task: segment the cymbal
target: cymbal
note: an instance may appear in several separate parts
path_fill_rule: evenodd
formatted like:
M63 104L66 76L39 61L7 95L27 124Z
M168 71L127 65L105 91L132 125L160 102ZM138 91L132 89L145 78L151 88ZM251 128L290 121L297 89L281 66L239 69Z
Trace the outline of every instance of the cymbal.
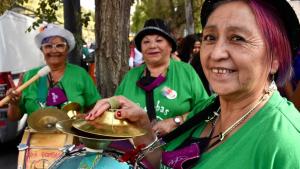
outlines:
M79 104L75 102L71 102L69 103L68 103L61 107L63 108L60 108L64 111L68 112L69 111L75 111L79 112L81 109L81 108L80 104Z
M59 121L67 119L69 119L69 118L65 112L56 108L47 108L43 109L39 109L39 110L34 112L29 116L27 121L30 128L31 128L39 132L53 132L57 131L55 124Z
M92 121L87 121L83 118L79 118L74 121L72 125L73 125L73 127L81 131L97 135L115 137L130 137L130 138L144 135L147 131L141 128L139 128L134 125L126 120L120 120L115 118L114 115L114 110L111 110L104 112L101 116Z
M72 118L76 117L77 114L81 111L81 107L80 104L73 102L69 102L71 103L68 103L63 106L62 107L61 109L66 112L68 113L66 114L70 117L68 118Z
M88 133L78 130L72 126L72 123L76 120L74 119L71 119L67 120L63 120L56 123L56 128L60 131L64 133L70 134L80 138L88 139L93 140L111 141L124 140L129 139L129 137L112 137L96 135Z

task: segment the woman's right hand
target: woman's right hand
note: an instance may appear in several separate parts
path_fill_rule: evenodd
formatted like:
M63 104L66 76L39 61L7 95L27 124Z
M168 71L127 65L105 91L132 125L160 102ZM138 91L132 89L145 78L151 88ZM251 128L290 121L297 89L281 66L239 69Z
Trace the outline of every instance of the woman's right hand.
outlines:
M147 129L151 129L151 125L146 112L140 107L126 98L122 96L115 96L112 98L102 99L97 102L93 109L89 112L85 118L87 120L93 120L98 117L104 112L110 108L110 103L109 99L114 99L114 103L115 101L119 105L119 109L116 110L115 117L117 119L125 119L135 124L136 126L141 127Z
M125 119L129 121L135 125L136 127L145 129L147 132L145 135L133 138L133 141L135 146L144 145L150 145L155 139L156 141L156 137L152 129L152 126L149 119L147 114L141 107L122 96L115 96L112 98L99 100L94 107L88 114L85 118L87 120L93 120L98 117L102 115L102 113L112 107L117 106L120 108L116 110L115 117L117 119ZM150 163L154 166L159 167L161 156L161 151L162 150L158 149L146 155L146 157ZM113 102L112 100L108 99L113 99Z
M21 93L14 89L15 88L11 88L7 90L6 95L6 97L7 95L10 99L8 103L12 104L13 105L19 105L20 97L21 97Z

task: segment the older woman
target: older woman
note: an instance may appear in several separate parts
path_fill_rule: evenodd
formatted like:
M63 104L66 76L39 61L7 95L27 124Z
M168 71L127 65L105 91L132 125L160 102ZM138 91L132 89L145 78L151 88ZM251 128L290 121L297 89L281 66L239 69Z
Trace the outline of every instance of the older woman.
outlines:
M101 98L92 80L84 69L73 64L67 63L67 57L69 52L72 51L75 45L75 40L73 34L67 30L53 24L49 24L41 28L40 33L36 35L35 40L37 47L41 49L46 63L51 69L50 73L46 76L42 77L23 91L22 94L17 92L16 90L10 89L7 94L12 98L9 105L8 117L12 120L17 120L25 113L31 114L33 112L41 108L41 106L53 106L60 107L67 102L75 102L80 104L82 112L83 111L87 110L95 104L97 100ZM23 82L27 81L41 69L40 67L29 71L24 76Z
M196 73L191 66L185 63L176 61L170 58L172 52L176 51L176 41L170 33L170 29L164 21L160 19L150 19L145 22L144 28L139 32L137 34L134 40L137 49L142 52L145 64L133 69L128 72L117 89L116 95L123 95L139 105L146 110L151 121L153 121L153 130L161 135L163 135L171 131L184 122L185 117L197 103L200 103L208 97L202 83Z
M210 98L205 104L195 108L191 113L188 120L168 136L163 138L167 143L167 152L157 149L146 156L154 166L159 166L160 161L172 168L188 167L217 169L221 168L236 169L255 169L300 168L300 114L292 103L281 97L273 80L277 79L281 83L289 78L291 70L291 57L299 46L300 26L294 11L288 3L284 0L207 0L202 8L201 19L204 29L201 50L201 61L205 74L213 89L219 96ZM150 125L143 110L124 97L116 97L121 107L116 114L117 119L127 119L150 131ZM144 150L157 146L158 142L153 133L149 132L145 136L134 139L134 145L147 144ZM97 105L90 113L97 115L101 114L106 107L102 105L99 109ZM202 149L193 156L193 151L187 151L190 145L195 150ZM97 104L108 105L108 98L98 102ZM203 118L207 113L214 111L208 118ZM173 153L177 155L169 156Z

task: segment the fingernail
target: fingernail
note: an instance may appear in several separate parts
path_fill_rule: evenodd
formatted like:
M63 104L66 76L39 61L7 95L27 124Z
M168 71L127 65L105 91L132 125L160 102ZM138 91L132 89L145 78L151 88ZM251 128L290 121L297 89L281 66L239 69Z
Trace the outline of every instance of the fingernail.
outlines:
M117 117L121 117L121 112L119 111L117 111L116 114Z

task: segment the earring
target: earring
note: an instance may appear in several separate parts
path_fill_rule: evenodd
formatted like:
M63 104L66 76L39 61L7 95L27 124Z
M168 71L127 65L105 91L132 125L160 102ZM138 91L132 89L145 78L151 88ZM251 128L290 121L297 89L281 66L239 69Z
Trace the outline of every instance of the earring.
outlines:
M275 75L273 74L271 74L272 78L271 84L269 86L267 91L265 92L270 93L274 91L278 89L277 88L275 81Z

